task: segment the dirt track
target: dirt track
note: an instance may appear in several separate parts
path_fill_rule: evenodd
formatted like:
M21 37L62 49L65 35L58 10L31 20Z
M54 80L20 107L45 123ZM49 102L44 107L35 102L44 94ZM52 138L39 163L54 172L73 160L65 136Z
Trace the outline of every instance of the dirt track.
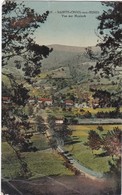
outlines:
M6 181L2 182L2 188L4 193L11 195L118 195L120 194L116 194L114 189L112 180L100 181L94 181L83 176L57 176L53 177L44 177L37 180L14 180L9 182L9 184L8 185ZM14 185L14 190L13 188Z

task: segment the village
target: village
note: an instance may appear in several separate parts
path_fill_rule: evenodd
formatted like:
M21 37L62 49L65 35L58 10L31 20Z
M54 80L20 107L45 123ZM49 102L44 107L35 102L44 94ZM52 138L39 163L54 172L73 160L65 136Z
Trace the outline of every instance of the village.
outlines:
M31 97L28 99L28 103L33 104L31 105L37 104L35 105L40 105L47 107L55 107L57 106L63 108L74 108L72 107L77 108L98 108L100 107L99 103L99 99L98 98L94 99L93 97L88 97L88 94L87 93L83 95L80 99L77 98L76 97L74 101L70 99L66 99L59 97L54 98L56 97L50 98L45 98L35 97ZM3 95L2 100L3 104L8 104L12 103L12 98L7 96L5 98Z
M6 0L2 5L2 76L2 86L1 105L2 109L1 126L1 146L2 150L1 161L1 171L2 175L1 190L2 194L7 195L97 195L121 195L121 175L122 139L122 97L121 38L122 4L119 2L73 2L63 1L56 2L40 1L20 1Z

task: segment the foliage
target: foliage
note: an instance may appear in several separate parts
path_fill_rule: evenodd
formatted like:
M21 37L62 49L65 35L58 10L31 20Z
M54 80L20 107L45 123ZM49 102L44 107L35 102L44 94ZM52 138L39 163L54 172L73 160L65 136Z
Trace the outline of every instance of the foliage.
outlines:
M105 90L97 89L99 90L95 89L91 89L93 88L89 89L94 93L93 96L93 98L98 98L99 100L99 105L101 108L106 107L112 107L110 106L115 107L120 107L122 104L122 98L119 96L115 96L118 95L114 92L115 93L110 93L109 91Z
M63 120L63 124L56 124L56 122L57 118L53 116L49 116L48 118L48 122L51 129L53 129L54 132L55 130L55 135L56 135L58 140L63 141L65 141L68 137L72 135L72 131L68 126L68 121L65 117L65 119L61 119ZM55 142L55 137L53 141Z
M25 63L24 64L23 70L26 76L36 76L40 71L41 61L43 57L47 57L50 51L46 46L40 46L37 44L35 44L33 38L32 40L32 36L34 32L40 25L40 23L44 23L46 20L49 12L47 12L42 15L37 14L34 10L27 7L22 3L20 4L10 1L6 1L2 8L2 21L3 25L2 36L2 66L8 65L8 61L13 57L21 56L21 61L15 60L15 64L18 69L22 68L21 67L21 62ZM10 16L11 13L11 18Z
M97 129L101 132L104 130L102 126L98 126Z
M121 113L119 108L116 108L115 110L107 112L97 112L95 115L96 118L122 118L122 113Z
M120 191L121 186L120 182L121 174L121 142L122 130L117 127L113 128L113 130L109 131L106 134L102 133L100 135L96 132L92 130L89 132L87 144L93 151L93 149L98 150L101 148L103 152L102 151L101 157L103 153L103 156L107 155L112 157L112 158L111 162L110 160L108 161L110 168L109 172L105 173L108 174L110 176L114 177L117 186L116 187L117 189L115 190ZM101 131L103 132L103 130Z
M90 131L89 132L87 145L93 150L91 151L96 150L100 149L101 145L101 141L102 141L99 135L96 131L92 130Z
M83 114L84 118L91 118L92 116L92 114L88 111L87 111Z
M116 181L116 194L121 194L121 181L120 183L121 179L121 158L117 158L119 159L113 159L112 163L109 159L108 163L109 162L110 171L107 172L109 177L114 177L114 178Z
M106 135L105 133L104 135L104 131L103 127L101 132L101 127L99 126L96 128L100 131L99 132L92 130L90 130L88 134L88 138L87 145L93 150L99 150L100 148L110 156L117 156L115 157L120 158L121 154L121 129L118 128L120 127L114 127L113 130L107 131Z
M31 170L32 175L28 176L30 177L35 178L40 178L45 176L54 175L72 175L71 171L70 171L63 166L64 161L62 157L53 152L46 150L44 151L38 151L34 153L28 153L30 152L22 153L22 157L25 158L26 161L30 170ZM2 159L3 163L2 164L2 176L9 179L18 178L18 173L20 172L18 162L16 157L11 148L7 143L3 142L2 144L2 148L3 152ZM42 145L40 149L42 150L44 149ZM36 139L34 139L34 144L35 146ZM45 143L46 145L48 144L46 143Z
M122 46L122 33L121 26L122 16L121 14L122 6L121 2L102 2L104 9L103 13L99 16L98 17L99 22L98 31L98 36L100 39L99 43L96 45L101 48L101 52L100 56L95 56L93 52L90 48L87 48L87 52L89 55L91 59L95 59L97 61L95 66L90 67L90 70L92 70L100 75L100 77L104 77L109 79L113 77L114 76L118 76L117 79L118 79L118 83L121 83L121 76L117 70L120 66L121 68L122 52L121 48ZM111 94L107 91L99 90L94 90L95 93L94 96L99 98L99 103L101 107L106 106L112 106L117 107L116 110L108 113L107 112L105 113L101 112L97 113L97 117L104 118L109 118L107 117L113 118L117 118L122 117L120 111L118 110L122 103L121 92L122 91L115 93ZM116 97L116 95L117 94L120 96Z
M35 119L36 121L37 127L37 131L41 132L39 133L44 133L47 128L45 124L44 123L44 119L39 115L37 115Z
M2 65L3 69L2 70L2 74L6 76L10 80L11 89L8 94L11 99L10 106L9 104L5 105L3 103L2 120L2 124L6 131L4 131L3 136L7 142L14 150L22 168L22 173L24 177L28 172L27 164L21 157L20 151L36 151L36 148L32 146L32 142L29 141L30 138L25 134L20 133L22 129L29 129L29 123L27 122L28 116L24 112L24 108L26 104L29 97L28 92L29 92L25 87L23 83L26 81L32 84L32 78L36 76L36 75L40 73L41 61L42 59L47 57L51 51L48 47L39 45L34 42L33 37L35 30L40 27L40 24L45 22L49 13L48 11L42 15L35 13L34 10L27 7L22 3L18 3L13 1L6 1L2 7ZM5 67L10 65L11 60L13 61L13 65L18 69L22 70L24 75L23 82L19 83L16 80L14 73L9 73L5 71ZM3 83L4 89L4 95L5 93L5 87Z
M49 139L49 147L50 145L52 149L56 150L57 148L57 141L55 137L53 137Z
M121 155L121 130L117 127L115 128L111 131L106 132L108 133L103 137L103 144L102 142L103 146L103 150L107 151L108 155L114 156L114 155L118 157L119 159Z
M56 123L55 124L56 117L51 115L48 116L48 121L50 128L51 128L55 129Z
M72 135L72 131L68 126L67 124L62 124L59 128L58 126L58 131L57 129L58 135L61 139L65 141L65 139L66 141L68 137Z
M99 37L99 41L97 45L100 48L101 52L99 56L96 56L90 48L86 49L88 54L90 58L96 60L96 64L95 66L91 66L89 69L94 71L94 73L99 75L101 77L106 78L110 80L113 77L117 77L117 80L119 92L110 95L114 98L116 99L112 102L113 106L120 106L122 103L121 92L120 88L121 82L121 76L119 70L119 68L121 72L122 51L121 49L122 47L122 31L121 26L122 16L121 12L122 8L122 3L118 1L119 2L102 2L103 8L104 8L103 12L97 19L99 20L98 31L97 36ZM110 94L109 95L107 91L105 95L105 91L101 91L101 95L99 92L99 97L101 100L101 96L103 100L101 103L104 105L104 103L105 103L109 104ZM117 99L116 94L120 94L118 98Z
M99 22L98 31L98 36L100 39L100 41L97 46L99 46L101 50L101 56L98 58L96 58L97 60L96 66L90 68L97 72L101 70L102 70L100 73L101 77L102 77L106 75L107 79L110 75L113 76L116 74L116 67L120 66L121 68L122 54L121 48L122 44L122 33L121 26L122 16L121 14L122 6L121 2L102 2L103 7L104 5L104 10L102 14L99 16L98 17ZM90 57L92 57L94 58L93 54L94 53L89 50Z

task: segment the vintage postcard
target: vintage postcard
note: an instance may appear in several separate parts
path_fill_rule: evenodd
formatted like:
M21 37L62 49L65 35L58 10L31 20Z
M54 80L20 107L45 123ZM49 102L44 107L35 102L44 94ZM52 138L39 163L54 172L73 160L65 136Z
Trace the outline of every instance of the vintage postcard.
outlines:
M2 182L1 189L1 193L5 195L94 195L121 195L121 143L122 121L122 2L118 1L38 1L34 0L30 1L5 0L2 5L2 103L2 135L1 146L2 150L1 163L1 177Z

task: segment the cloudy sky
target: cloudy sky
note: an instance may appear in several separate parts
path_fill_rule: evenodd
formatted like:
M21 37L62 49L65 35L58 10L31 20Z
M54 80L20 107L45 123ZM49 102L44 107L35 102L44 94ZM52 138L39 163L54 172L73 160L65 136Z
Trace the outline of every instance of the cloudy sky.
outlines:
M37 1L24 1L25 4L30 7L36 9L34 10L40 14L48 10L51 12L48 17L47 21L43 24L41 26L37 31L35 34L36 43L48 45L53 44L59 44L66 45L79 46L83 47L84 46L92 46L96 45L98 37L97 37L95 32L97 31L98 22L99 22L96 18L97 16L101 14L104 8L101 4L100 2L81 2L77 1L73 2L66 2L68 1L62 2L64 1L60 2L43 1L45 2Z

